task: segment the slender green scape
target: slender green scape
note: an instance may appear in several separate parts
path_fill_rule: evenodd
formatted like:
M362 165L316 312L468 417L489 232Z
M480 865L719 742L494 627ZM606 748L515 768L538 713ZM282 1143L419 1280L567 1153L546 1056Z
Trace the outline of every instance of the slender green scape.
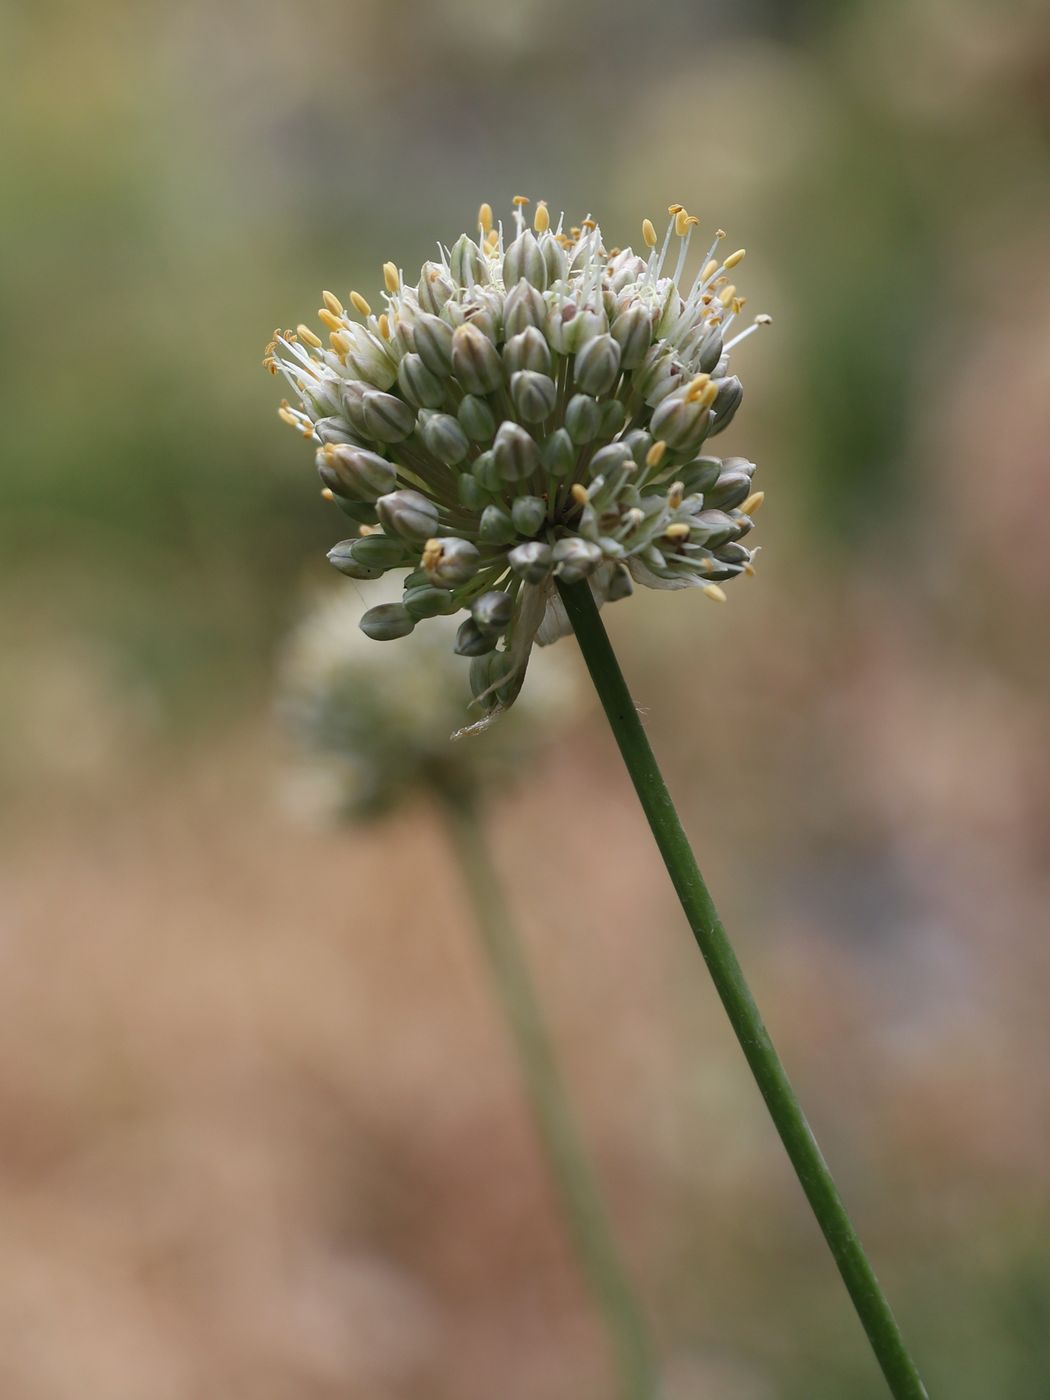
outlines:
M569 584L559 581L558 587L589 672L662 857L719 996L794 1169L830 1249L891 1392L897 1400L928 1400L928 1392L906 1347L899 1328L768 1033L704 881L642 725L587 581Z
M470 796L451 797L447 788L442 792L449 828L496 989L510 1027L534 1120L558 1191L566 1223L588 1285L603 1315L616 1352L622 1397L626 1400L658 1400L660 1392L656 1362L645 1324L618 1253L598 1187L584 1151L523 951L513 928L475 804Z

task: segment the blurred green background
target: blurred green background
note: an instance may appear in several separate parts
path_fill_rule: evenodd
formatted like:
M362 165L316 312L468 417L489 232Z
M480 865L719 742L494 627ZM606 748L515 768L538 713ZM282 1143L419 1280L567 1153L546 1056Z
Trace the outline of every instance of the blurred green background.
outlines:
M1050 15L1038 0L668 2L638 9L551 0L153 6L47 0L1 9L0 341L0 772L4 840L0 1004L0 1390L12 1400L220 1397L581 1400L610 1394L604 1345L562 1239L440 834L423 809L359 834L308 830L288 810L272 713L273 663L282 638L329 573L323 553L342 532L318 494L310 452L276 420L278 388L259 363L273 327L312 319L320 288L378 290L384 258L410 268L520 190L576 217L591 211L617 244L676 199L749 249L743 290L775 323L738 352L747 397L725 444L759 462L761 566L718 610L685 593L636 596L609 617L654 740L768 1018L936 1397L1041 1400L1050 1393L1050 1094L1046 1081L1050 784L1046 718L1050 527L1043 509L1050 428ZM493 808L493 826L614 1209L668 1363L673 1400L876 1400L881 1384L687 939L594 708L572 721L528 782Z

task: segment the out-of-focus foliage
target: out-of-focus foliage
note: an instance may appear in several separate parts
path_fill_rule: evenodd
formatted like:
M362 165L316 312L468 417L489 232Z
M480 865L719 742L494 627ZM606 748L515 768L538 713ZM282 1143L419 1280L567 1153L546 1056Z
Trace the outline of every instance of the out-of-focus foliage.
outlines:
M10 1151L0 1182L13 1266L0 1272L0 1320L15 1339L0 1388L16 1400L187 1396L221 1388L259 1400L375 1394L489 1400L494 1376L534 1400L602 1393L593 1338L551 1234L524 1135L515 1138L456 935L455 890L413 818L357 843L322 850L261 814L273 653L325 565L334 527L307 458L274 417L274 383L258 363L275 324L303 318L322 287L378 289L383 259L413 268L488 199L501 211L519 190L577 215L592 210L615 240L677 199L748 247L749 309L770 311L775 327L747 344L746 400L724 444L759 461L766 493L758 574L718 610L685 595L632 598L609 618L639 700L801 1090L936 1393L957 1400L1040 1400L1050 1389L1047 1343L1045 996L1050 776L1045 757L1050 515L1043 507L1050 422L1050 20L1039 0L621 5L364 0L316 6L47 1L3 13L0 259L0 762L11 842L0 1086ZM680 1391L744 1400L877 1400L880 1386L686 947L672 906L653 914L659 878L594 720L509 808L502 830L620 1218Z

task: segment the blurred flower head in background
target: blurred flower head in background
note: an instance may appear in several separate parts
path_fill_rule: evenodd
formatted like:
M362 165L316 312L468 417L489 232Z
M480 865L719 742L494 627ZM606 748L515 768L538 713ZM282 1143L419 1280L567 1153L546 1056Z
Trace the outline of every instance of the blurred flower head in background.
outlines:
M373 590L366 585L363 591L342 590L319 599L286 642L279 673L278 713L297 749L297 761L286 790L294 805L325 817L369 818L384 813L403 801L427 792L471 795L510 783L519 764L554 734L562 731L580 696L569 667L542 664L514 717L483 737L452 742L467 700L464 674L451 649L456 625L448 618L436 618L434 627L414 632L401 647L376 648L359 628Z
M300 406L281 405L280 416L314 443L324 490L362 530L329 552L334 567L359 580L418 563L406 579L403 600L370 608L360 625L376 641L405 637L424 619L470 609L455 635L455 652L473 658L470 675L474 698L491 711L509 704L520 690L533 642L550 642L569 630L553 584L588 579L599 603L628 596L635 580L658 590L694 586L723 602L721 583L751 569L751 551L742 542L763 495L752 490L752 462L700 454L703 443L729 425L742 399L742 383L729 372L729 350L770 319L763 315L732 335L745 303L731 277L745 250L722 255L719 228L692 282L682 280L698 218L675 204L662 240L648 218L641 225L645 254L606 246L592 218L566 230L540 202L528 228L520 195L514 202L514 235L506 237L487 203L479 209L477 241L464 234L409 285L393 263L384 264L386 310L377 315L359 292L350 293L350 311L329 291L319 312L328 343L306 326L274 335L263 363L292 386Z

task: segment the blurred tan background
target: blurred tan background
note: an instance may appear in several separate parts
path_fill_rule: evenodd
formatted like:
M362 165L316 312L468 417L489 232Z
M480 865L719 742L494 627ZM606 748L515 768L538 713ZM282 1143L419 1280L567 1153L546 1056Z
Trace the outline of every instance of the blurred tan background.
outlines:
M314 589L332 584L323 553L341 532L318 495L309 451L277 422L275 384L258 365L273 326L311 318L320 287L377 289L384 257L409 267L520 190L576 217L591 210L618 244L677 199L749 248L745 291L776 323L738 352L746 399L724 446L759 461L761 567L717 609L686 593L635 596L608 619L683 814L797 1086L937 1398L1043 1400L1050 1392L1050 1094L1046 1080L1050 806L1046 626L1050 541L1045 485L1050 424L1050 19L1040 0L670 2L636 9L550 0L288 4L44 0L0 11L2 57L0 778L4 791L0 959L0 1396L23 1400L605 1400L612 1392L605 1342L568 1255L441 830L423 806L364 830L304 826L282 795L283 748L273 720L273 656ZM492 828L613 1209L668 1367L672 1400L877 1400L882 1385L685 930L593 705L492 812Z

